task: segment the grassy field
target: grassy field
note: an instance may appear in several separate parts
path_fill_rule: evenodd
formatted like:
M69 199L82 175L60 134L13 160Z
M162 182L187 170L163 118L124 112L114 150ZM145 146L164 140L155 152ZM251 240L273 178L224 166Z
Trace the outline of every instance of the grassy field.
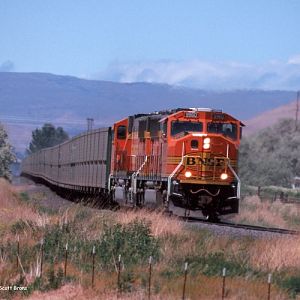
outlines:
M153 273L151 289L151 299L181 299L182 295L184 274L184 263L189 262L186 289L186 299L220 299L222 287L221 268L226 267L228 274L226 281L226 299L267 299L267 273L273 273L273 282L271 292L271 299L295 299L300 291L300 237L273 236L265 239L245 236L241 237L215 234L210 231L187 227L174 217L170 218L157 211L153 212L144 210L130 211L102 211L76 204L70 204L62 209L49 207L42 204L48 194L33 190L29 191L25 187L13 187L3 180L0 180L0 235L1 239L0 268L0 286L27 286L27 291L0 291L0 299L20 299L24 297L34 299L147 299L148 283L148 261L150 254L153 258ZM242 203L241 214L236 219L245 222L268 224L297 228L295 221L297 211L262 203L257 198L249 198ZM94 287L91 286L93 245L95 248L95 278ZM65 247L68 243L68 254L67 277L64 276ZM117 284L118 258L121 254L121 272L119 290ZM43 270L41 277L41 239L44 239ZM19 262L17 268L17 243L18 237L20 241Z
M240 201L240 212L234 219L234 221L241 223L284 228L291 229L300 230L300 204L293 204L283 203L279 200L273 201L266 199L262 200L257 196L250 196Z

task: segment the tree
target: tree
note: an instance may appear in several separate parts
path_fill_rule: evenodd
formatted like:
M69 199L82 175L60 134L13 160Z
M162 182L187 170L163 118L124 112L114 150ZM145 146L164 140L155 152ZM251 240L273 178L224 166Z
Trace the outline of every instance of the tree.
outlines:
M3 177L9 180L11 180L11 174L10 167L11 163L15 162L16 158L13 152L13 147L9 144L8 140L8 136L3 126L3 125L0 124L0 177Z
M28 154L29 153L33 153L45 148L51 147L59 144L69 139L69 138L68 134L64 131L62 127L56 127L49 123L45 123L41 129L35 129L32 133L32 141L30 142L29 149L27 149Z
M290 187L294 177L296 176L300 176L300 160L299 156L300 150L300 131L295 131L294 119L286 119L280 121L273 126L265 129L252 136L244 138L241 144L240 150L239 167L240 165L239 173L241 178L244 183L252 185L275 185L279 186Z

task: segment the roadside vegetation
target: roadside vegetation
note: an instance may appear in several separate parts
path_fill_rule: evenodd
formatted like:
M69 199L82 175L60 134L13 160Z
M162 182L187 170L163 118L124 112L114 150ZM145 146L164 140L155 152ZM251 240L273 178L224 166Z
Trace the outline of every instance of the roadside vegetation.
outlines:
M186 299L221 299L222 280L221 276L222 268L226 267L228 274L226 281L226 299L266 299L268 273L273 273L272 299L287 299L295 297L299 293L300 247L300 237L275 236L271 238L262 238L219 234L191 227L173 217L167 217L161 213L142 210L132 211L114 211L97 210L77 204L71 204L63 209L53 209L43 206L43 200L47 195L35 190L17 189L1 178L0 183L1 202L0 233L1 238L0 269L0 286L14 284L28 287L27 291L10 292L2 291L0 297L6 298L51 299L116 299L147 299L148 279L148 264L149 256L153 256L153 266L151 292L151 299L178 299L182 297L182 292L184 273L184 263L188 261L188 273L186 291ZM91 283L93 246L95 246L95 279L93 289ZM117 286L118 255L121 255L121 271L119 292ZM68 262L66 278L64 274L65 248L68 243ZM44 242L43 271L41 277L41 242L42 238ZM18 236L20 243L18 268L16 264ZM249 203L255 201L250 198Z
M2 177L7 179L10 180L11 176L10 165L17 160L16 159L14 152L13 154L13 149L8 140L8 136L2 124L0 122L0 178Z
M283 119L271 127L262 130L255 134L248 137L243 137L241 144L239 161L240 165L239 173L241 177L243 184L258 186L278 186L290 188L295 176L300 176L300 160L299 156L300 150L300 123L296 128L295 124L295 120L289 119Z
M296 230L300 230L300 203L285 203L278 199L274 202L272 198L262 198L254 195L243 198L240 202L240 209L239 214L234 217L233 221L245 224L258 225L262 226L283 228Z

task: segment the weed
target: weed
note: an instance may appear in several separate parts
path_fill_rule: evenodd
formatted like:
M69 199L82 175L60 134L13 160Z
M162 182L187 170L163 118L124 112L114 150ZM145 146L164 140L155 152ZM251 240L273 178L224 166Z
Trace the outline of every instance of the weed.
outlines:
M39 230L32 221L28 220L24 220L20 219L19 220L12 224L11 227L11 231L14 235L21 234L27 231L28 230L32 231L30 232L35 232Z
M20 192L19 196L20 200L25 202L29 202L30 198L27 192Z
M134 291L134 287L135 277L132 271L126 271L122 273L120 284L120 291L125 292L130 292Z
M19 220L17 221L11 225L11 231L15 236L15 234L19 234L26 230L27 225L24 220Z
M45 291L46 290L56 289L62 286L63 282L64 274L62 269L60 267L59 269L56 274L54 268L54 267L52 264L51 267L49 270L47 275L48 283L45 287Z
M76 222L80 223L85 221L89 219L92 215L91 211L87 210L89 209L82 208L76 213L75 217L74 222Z
M292 276L288 278L283 281L282 281L280 285L285 289L287 289L289 293L290 293L292 297L296 297L297 294L300 294L300 275L296 276Z
M42 205L37 205L36 207L38 212L42 214L45 214L53 216L57 214L58 213L58 209L49 207L41 206Z
M210 253L205 256L193 256L184 258L181 258L173 263L173 270L169 269L162 272L161 275L169 279L178 277L182 276L184 272L183 268L184 262L188 262L189 268L188 266L189 272L192 276L196 276L200 273L206 276L220 276L220 272L224 266L228 271L229 276L239 276L244 275L248 273L255 273L245 266L237 262L228 260L222 252L215 253Z

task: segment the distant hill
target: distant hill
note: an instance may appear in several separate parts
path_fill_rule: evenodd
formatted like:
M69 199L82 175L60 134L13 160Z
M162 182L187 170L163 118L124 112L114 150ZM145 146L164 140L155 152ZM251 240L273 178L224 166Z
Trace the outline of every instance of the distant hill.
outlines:
M57 126L61 125L72 135L86 129L86 117L92 117L95 121L95 127L110 125L114 121L134 113L147 112L178 107L209 107L221 109L243 120L250 119L263 112L288 103L295 99L295 92L285 91L238 90L234 91L208 91L197 89L192 89L161 84L141 83L117 83L113 82L81 79L69 76L64 76L42 73L24 73L0 72L0 121L8 128L11 141L18 151L22 151L28 144L32 130L47 121Z
M248 127L244 129L246 134L251 134L256 132L264 128L269 127L273 125L281 119L283 119L290 118L295 119L296 111L296 101L293 101L293 102L283 105L271 110L262 113L247 121L246 120L247 126ZM298 119L300 122L300 112L299 110Z

